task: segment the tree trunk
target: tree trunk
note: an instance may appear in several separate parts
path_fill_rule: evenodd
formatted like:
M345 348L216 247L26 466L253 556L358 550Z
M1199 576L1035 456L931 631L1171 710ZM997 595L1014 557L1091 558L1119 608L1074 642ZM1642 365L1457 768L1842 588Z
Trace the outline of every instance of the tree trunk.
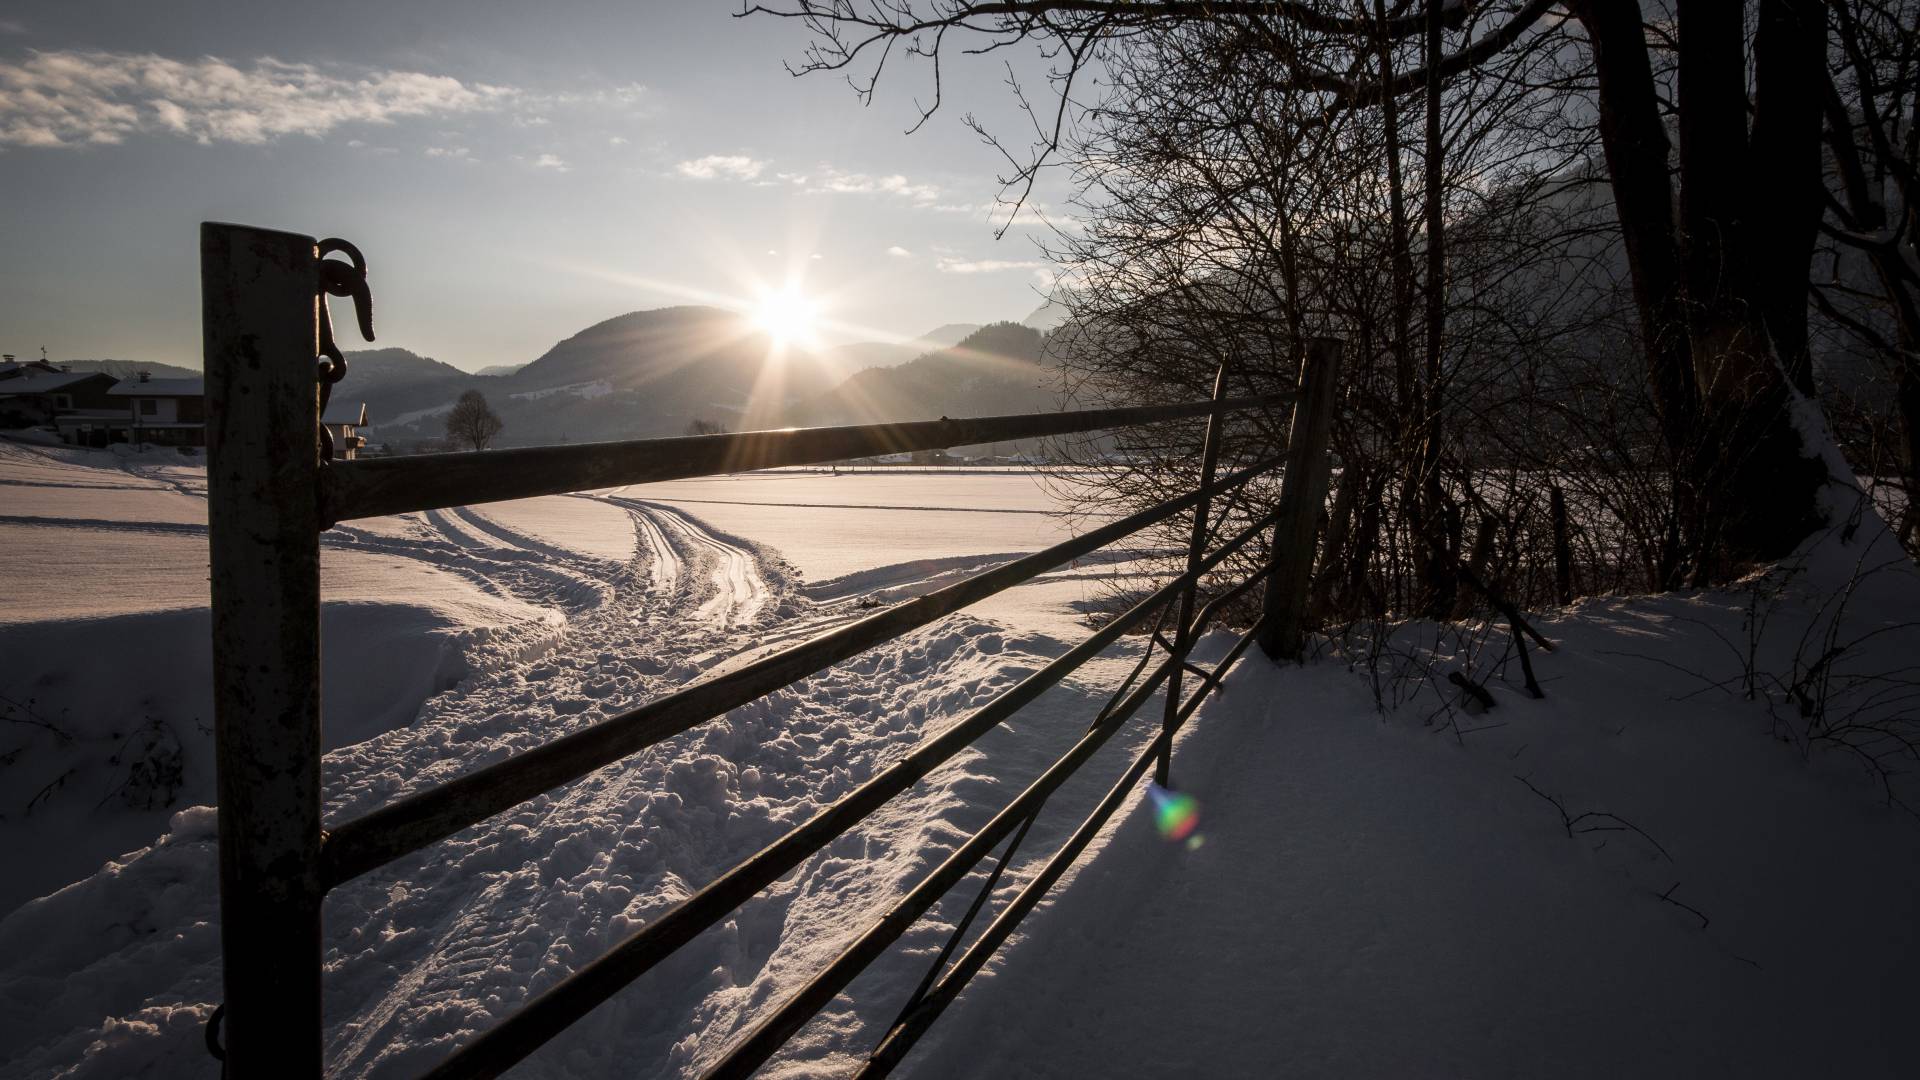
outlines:
M1808 280L1822 212L1822 156L1820 150L1827 28L1826 7L1817 0L1761 0L1754 50L1757 88L1752 136L1753 165L1747 178L1748 221L1753 229L1768 228L1774 243L1751 243L1749 253L1756 278L1755 296L1776 352L1796 390L1808 397L1816 395L1808 339Z
M1422 407L1424 424L1419 463L1420 490L1416 500L1415 528L1424 534L1414 550L1428 554L1423 576L1428 595L1425 607L1433 618L1448 618L1459 595L1456 566L1460 550L1457 527L1441 529L1442 506L1446 501L1440 474L1442 443L1442 353L1445 329L1445 301L1444 151L1442 121L1443 4L1428 3L1426 32L1425 199L1427 273L1425 285L1426 333Z
M1663 434L1675 462L1675 516L1695 560L1694 579L1709 580L1743 561L1782 558L1822 522L1816 496L1826 477L1823 463L1808 453L1791 416L1796 399L1761 312L1793 292L1803 318L1812 239L1798 226L1819 189L1802 183L1808 142L1817 158L1819 127L1804 115L1818 106L1818 84L1806 84L1805 49L1781 44L1787 0L1764 0L1774 21L1759 78L1770 80L1758 96L1778 111L1763 119L1757 145L1749 145L1741 5L1692 4L1680 6L1682 229L1674 228L1667 174L1669 152L1637 5L1581 0L1575 10L1591 39L1601 98L1601 132L1628 254ZM1780 170L1772 196L1750 196L1751 174ZM1779 200L1762 214L1753 212L1755 197ZM1778 215L1790 226L1762 232ZM1797 287L1785 284L1797 264Z
M1637 6L1598 0L1581 0L1574 9L1589 35L1600 94L1599 128L1628 259L1656 408L1667 447L1676 464L1687 458L1700 412L1691 353L1687 346L1678 253L1674 232L1673 196L1668 177L1669 142L1659 112L1659 104Z

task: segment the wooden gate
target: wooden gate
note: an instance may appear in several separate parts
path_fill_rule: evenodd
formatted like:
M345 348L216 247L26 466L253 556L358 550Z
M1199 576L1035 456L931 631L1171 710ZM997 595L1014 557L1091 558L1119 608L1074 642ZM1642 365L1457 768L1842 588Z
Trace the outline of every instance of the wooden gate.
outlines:
M295 234L211 222L201 228L204 345L209 415L209 517L225 1004L208 1044L220 1047L231 1078L322 1076L321 909L328 890L555 788L1090 552L1184 513L1193 519L1185 571L1076 646L621 941L452 1054L430 1076L494 1076L507 1069L1132 630L1151 627L1155 644L1075 745L728 1052L711 1076L747 1076L1002 841L1008 847L972 909L861 1072L887 1073L1086 846L1151 766L1164 781L1174 733L1255 639L1275 658L1298 653L1314 553L1315 524L1325 497L1338 342L1310 342L1299 393L1228 398L1223 368L1210 401L1058 413L742 433L377 459L330 460L319 423L326 382L340 373L324 298L354 295L369 337L363 267L352 245ZM1201 484L1194 490L1047 549L901 603L353 819L322 821L319 535L338 521L760 468L1109 429L1207 417ZM1167 696L1161 731L1066 842L956 960L948 963L1016 846L1050 794L1163 687ZM1219 473L1221 417L1293 402L1292 435L1284 452ZM1264 615L1212 670L1190 663L1187 650L1224 606L1265 581ZM1212 500L1285 466L1274 512L1208 548ZM1270 527L1272 559L1197 610L1199 580Z

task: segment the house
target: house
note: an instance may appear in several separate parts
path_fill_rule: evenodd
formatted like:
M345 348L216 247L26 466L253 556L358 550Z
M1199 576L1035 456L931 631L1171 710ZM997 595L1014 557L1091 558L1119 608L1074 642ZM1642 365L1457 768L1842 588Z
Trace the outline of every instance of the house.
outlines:
M321 418L321 424L332 433L335 460L353 460L366 442L365 437L357 433L357 429L367 427L367 409L364 403L331 402Z
M134 378L122 380L107 392L108 396L127 407L116 423L127 430L126 439L131 442L183 446L204 446L206 442L206 413L203 379L197 378L154 379L144 372Z
M107 409L116 404L108 398L115 381L112 376L100 373L49 371L37 364L16 366L21 369L10 376L0 376L0 426L17 427L44 425L62 414L78 410Z
M0 381L38 374L62 374L62 369L44 360L16 361L15 354L0 355Z

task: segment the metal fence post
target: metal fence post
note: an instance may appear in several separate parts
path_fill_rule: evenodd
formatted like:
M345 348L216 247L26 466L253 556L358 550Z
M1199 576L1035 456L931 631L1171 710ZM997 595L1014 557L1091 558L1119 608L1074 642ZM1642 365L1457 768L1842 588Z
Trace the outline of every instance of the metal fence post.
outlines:
M1259 643L1270 659L1297 658L1304 643L1304 626L1315 558L1317 522L1325 501L1330 471L1330 441L1342 342L1329 338L1310 339L1291 424L1282 489L1271 552L1272 572L1267 580Z
M316 241L309 236L207 222L201 228L203 334L208 413L209 528L222 939L226 1007L222 1033L228 1077L318 1077L321 1073L321 764L319 666L318 349Z
M1193 509L1185 573L1192 576L1180 596L1173 640L1169 647L1175 662L1167 681L1162 730L1169 733L1177 726L1181 695L1183 666L1193 643L1191 627L1199 586L1198 573L1204 559L1212 496L1210 490L1215 480L1222 436L1223 413L1220 406L1225 399L1228 360L1223 360L1217 369L1211 398L1214 408L1209 414L1204 436L1199 488L1203 495ZM1170 763L1172 744L1170 736L1154 767L1154 782L1163 787L1170 786Z

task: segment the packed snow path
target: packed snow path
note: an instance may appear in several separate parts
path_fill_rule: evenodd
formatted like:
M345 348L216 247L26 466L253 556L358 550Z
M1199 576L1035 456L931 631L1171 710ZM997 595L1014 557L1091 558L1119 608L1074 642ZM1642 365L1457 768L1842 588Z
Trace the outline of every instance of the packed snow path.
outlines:
M698 888L1056 655L1061 645L961 614L540 797L332 892L325 910L327 1052L331 1075L412 1076ZM680 511L635 499L594 500L629 517L635 543L626 562L592 556L490 507L462 508L340 526L324 544L426 563L500 597L564 611L565 624L521 642L426 701L414 721L328 753L326 817L348 819L658 697L689 681L867 614L853 593L818 602L802 595L782 559ZM1092 714L1094 691L1066 685L1025 715L1063 722L995 734L706 934L527 1063L528 1075L676 1075L699 1072L773 1001L824 964L847 939L1031 777ZM183 810L154 845L0 920L0 954L9 957L0 989L0 1076L206 1074L198 1028L220 997L213 810ZM937 917L907 937L907 949L835 1006L784 1057L793 1068L861 1053L912 984L941 931Z

